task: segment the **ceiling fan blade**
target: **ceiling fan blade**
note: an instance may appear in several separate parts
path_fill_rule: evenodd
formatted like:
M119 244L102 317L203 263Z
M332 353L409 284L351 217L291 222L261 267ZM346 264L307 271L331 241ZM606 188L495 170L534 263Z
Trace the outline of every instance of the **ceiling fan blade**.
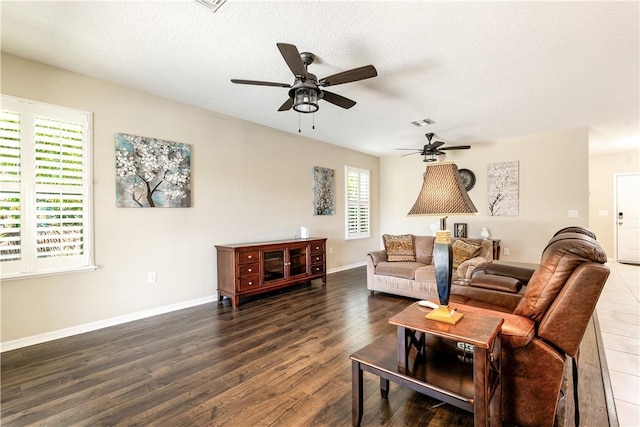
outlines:
M422 150L423 149L407 148L395 148L395 150L410 150L418 152Z
M354 106L356 102L352 100L337 94L331 92L323 91L324 94L322 99L340 107L348 109Z
M279 111L286 111L291 109L293 105L294 101L293 98L288 98L280 107L278 110Z
M440 149L442 150L458 150L469 149L472 147L468 145L464 146L458 146L446 147Z
M237 79L231 79L231 83L242 84L255 85L268 86L285 87L290 89L291 85L283 83L270 82L262 81L247 80Z
M369 65L357 68L331 75L320 80L319 86L332 86L366 79L378 76L377 75L377 71L373 65Z
M407 156L415 154L420 154L419 152L415 152L413 153L409 153L401 155L401 157Z
M277 46L281 53L285 61L292 72L295 76L300 76L307 77L307 73L306 68L300 56L300 54L296 46L291 44L283 43L277 43Z
M441 146L444 145L444 142L440 141L437 141L433 143L428 146L432 149L437 149Z

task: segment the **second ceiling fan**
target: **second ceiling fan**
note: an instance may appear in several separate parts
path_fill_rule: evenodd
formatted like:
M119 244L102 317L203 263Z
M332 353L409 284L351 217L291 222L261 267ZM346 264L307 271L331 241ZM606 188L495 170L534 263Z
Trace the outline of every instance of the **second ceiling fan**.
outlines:
M281 106L278 111L286 111L292 108L296 111L303 113L314 113L319 109L318 101L322 99L333 104L346 109L353 107L357 103L350 99L323 89L325 87L363 80L377 76L377 71L373 65L368 65L335 74L319 79L315 75L308 72L307 67L314 61L315 57L312 53L305 52L299 53L295 45L284 43L277 43L278 48L286 63L295 77L293 84L237 79L231 79L232 83L254 85L282 87L289 88L289 97Z
M404 156L414 154L419 154L423 156L423 162L433 162L438 160L438 156L446 155L445 150L462 150L472 148L468 145L458 146L442 147L445 143L441 141L432 142L432 140L435 135L434 133L428 133L424 135L428 138L428 143L424 145L422 149L397 148L397 150L411 150L415 152L402 155Z

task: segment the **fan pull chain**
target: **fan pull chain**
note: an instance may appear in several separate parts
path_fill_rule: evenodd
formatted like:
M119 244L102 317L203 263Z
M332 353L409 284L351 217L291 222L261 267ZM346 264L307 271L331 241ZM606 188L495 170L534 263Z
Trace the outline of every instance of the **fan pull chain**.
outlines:
M299 123L299 128L298 130L300 134L301 132L300 117L301 115L302 114L298 113Z
M313 116L312 119L312 129L315 130L315 113L313 113L312 116Z

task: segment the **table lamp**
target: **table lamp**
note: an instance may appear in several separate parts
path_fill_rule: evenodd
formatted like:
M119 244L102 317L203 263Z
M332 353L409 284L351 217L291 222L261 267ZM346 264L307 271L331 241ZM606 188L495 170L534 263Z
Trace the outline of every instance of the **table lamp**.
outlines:
M472 214L478 212L469 196L460 177L457 166L452 162L444 162L428 165L421 190L414 205L407 215L438 215L443 216L440 221L440 230L436 231L436 236L433 253L433 260L440 306L425 316L427 319L439 321L455 325L463 317L462 313L452 312L448 308L451 286L453 260L451 242L451 232L445 228L447 215L456 214Z

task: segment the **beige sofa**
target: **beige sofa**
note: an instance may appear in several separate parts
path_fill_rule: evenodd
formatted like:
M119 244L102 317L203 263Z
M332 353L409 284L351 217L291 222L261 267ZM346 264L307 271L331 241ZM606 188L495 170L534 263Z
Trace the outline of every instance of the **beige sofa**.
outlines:
M419 299L433 299L437 300L438 296L435 275L435 271L432 261L432 256L435 238L434 236L414 236L415 261L399 261L389 262L386 250L373 251L369 253L366 260L367 272L367 288L373 293L377 291ZM481 245L472 257L462 262L453 270L452 277L453 282L469 281L472 273L476 267L491 262L493 258L492 240L452 238L452 245L457 240Z

